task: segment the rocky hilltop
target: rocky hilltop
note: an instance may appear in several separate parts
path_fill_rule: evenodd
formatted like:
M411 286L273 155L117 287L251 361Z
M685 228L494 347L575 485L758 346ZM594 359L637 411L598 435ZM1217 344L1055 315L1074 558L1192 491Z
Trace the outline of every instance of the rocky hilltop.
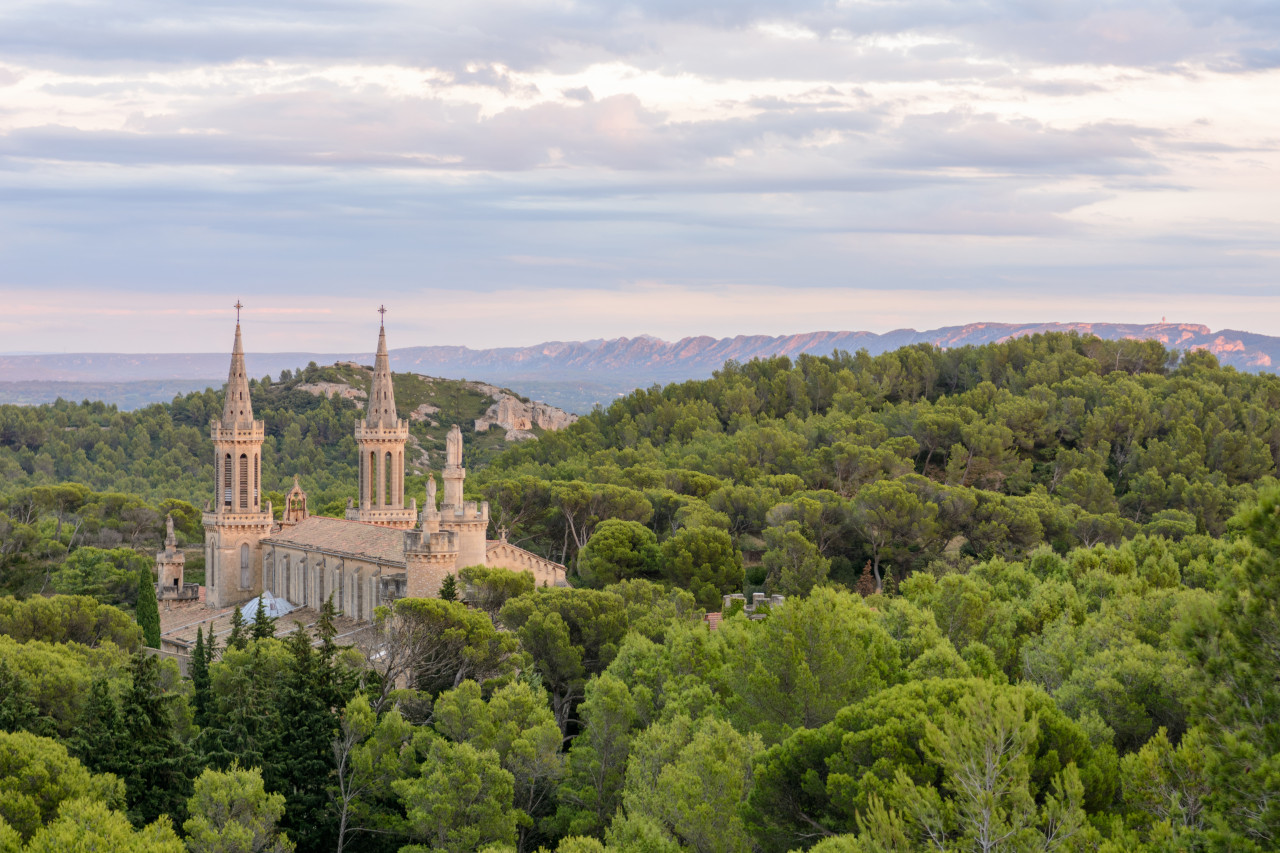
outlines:
M826 331L780 336L690 337L672 342L645 335L629 338L547 342L531 346L476 349L460 346L417 346L391 350L391 360L394 370L440 376L481 376L570 411L582 412L639 386L708 376L728 359L742 361L775 355L828 354L834 350L882 352L921 342L947 347L982 344L1049 331L1074 331L1110 339L1153 339L1180 350L1208 349L1223 363L1250 372L1275 372L1280 366L1280 338L1229 329L1216 331L1198 324L1027 323L975 323L923 331L901 329L881 334L863 331ZM36 385L44 395L55 390L48 383L75 384L63 397L92 396L86 385L113 383L102 399L117 395L120 383L148 382L163 386L171 397L173 382L220 384L225 376L226 354L77 354L0 356L0 402ZM251 353L246 358L252 375L273 375L312 362L372 362L371 353ZM523 423L526 416L536 424L536 412L517 415L512 403L486 416L490 425Z

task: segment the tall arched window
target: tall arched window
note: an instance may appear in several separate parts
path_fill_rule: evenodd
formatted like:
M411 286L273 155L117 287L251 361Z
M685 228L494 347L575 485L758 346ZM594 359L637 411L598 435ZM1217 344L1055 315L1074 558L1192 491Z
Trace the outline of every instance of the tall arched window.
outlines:
M383 501L385 505L389 506L393 505L393 498L394 466L392 453L388 451L384 457L384 467L386 488L383 494Z
M242 589L250 587L250 550L248 544L246 543L241 545L240 554L240 586Z
M368 496L370 506L376 505L377 483L377 454L371 450L369 457L369 462L367 467L368 473L368 488L366 493Z
M249 460L247 454L241 454L239 460L239 507L243 510L249 509L249 490L250 486L249 469Z
M222 500L225 508L230 508L232 503L232 458L230 454L226 454L224 459L223 472L223 489Z
M259 506L260 498L259 484L260 464L260 459L259 455L255 453L253 460L253 504L255 508Z

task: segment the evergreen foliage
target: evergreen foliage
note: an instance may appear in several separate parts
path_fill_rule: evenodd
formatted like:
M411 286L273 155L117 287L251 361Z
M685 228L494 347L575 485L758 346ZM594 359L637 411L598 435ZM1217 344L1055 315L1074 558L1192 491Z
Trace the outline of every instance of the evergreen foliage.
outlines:
M232 611L230 619L231 623L231 629L227 636L226 646L230 649L243 650L248 646L249 636L245 629L245 623L241 609L237 605Z
M409 598L378 610L375 625L343 635L330 600L309 628L276 640L262 618L238 620L219 659L212 636L198 629L187 685L172 665L136 652L143 631L109 603L123 522L143 504L70 486L40 486L0 498L15 535L0 542L13 566L77 580L86 596L0 600L0 729L0 815L0 849L175 850L181 824L190 849L484 850L489 853L920 852L925 850L1263 851L1278 843L1280 497L1274 480L1280 383L1218 369L1205 355L1171 364L1158 346L1047 336L980 348L731 364L711 380L639 392L570 429L515 447L482 475L495 515L535 548L576 562L578 588L534 588L531 576L474 566L463 571L470 602ZM707 624L726 592L782 592L782 603L731 607Z
M138 589L136 614L138 623L142 630L144 643L148 648L159 649L161 636L158 604L151 569L146 567L138 573L137 578Z
M276 628L276 620L268 615L263 600L259 595L254 617L251 627L250 636L257 641L274 637Z

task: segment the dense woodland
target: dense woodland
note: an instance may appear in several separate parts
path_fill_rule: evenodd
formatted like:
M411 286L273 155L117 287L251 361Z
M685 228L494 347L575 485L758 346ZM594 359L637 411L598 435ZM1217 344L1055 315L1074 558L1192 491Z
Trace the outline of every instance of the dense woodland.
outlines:
M470 568L450 587L466 600L402 599L367 634L338 641L326 611L313 632L277 639L264 616L199 644L188 678L139 651L154 611L134 549L149 547L170 510L184 539L198 541L198 519L148 462L134 417L87 405L0 412L4 458L18 466L0 503L0 524L28 533L0 559L4 584L24 594L35 585L67 595L0 599L0 851L67 849L67 839L98 836L119 850L559 851L565 853L712 851L1262 851L1280 846L1280 488L1280 377L1240 374L1199 353L1180 360L1155 344L1051 335L983 347L729 364L712 379L638 392L562 431L505 451L467 481L517 541L569 564L574 588L535 589L530 575ZM110 442L139 438L110 476L76 487L27 462L58 459L89 422ZM787 600L753 616L731 607L715 631L702 618L727 592L781 592ZM254 406L280 444L297 417L256 384ZM192 395L142 414L178 435L181 407L218 411L215 396ZM333 501L355 488L348 461L309 476L331 476ZM324 458L341 456L341 437L320 443L311 417L303 435Z

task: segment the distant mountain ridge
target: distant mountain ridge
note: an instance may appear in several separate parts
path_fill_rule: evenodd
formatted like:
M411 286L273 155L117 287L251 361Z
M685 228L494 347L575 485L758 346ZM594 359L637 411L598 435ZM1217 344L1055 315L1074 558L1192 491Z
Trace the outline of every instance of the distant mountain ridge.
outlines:
M825 355L835 350L883 352L922 342L948 348L1002 341L1014 337L1054 331L1092 334L1107 339L1152 339L1179 350L1204 349L1214 353L1222 363L1250 372L1275 372L1280 364L1280 338L1234 330L1215 331L1199 324L1028 323L973 323L923 331L901 329L881 334L863 331L825 331L781 336L741 335L729 338L688 337L672 342L646 335L628 338L544 342L533 346L474 349L463 346L417 346L390 350L393 369L446 377L475 379L504 384L563 408L580 412L637 386L707 377L727 360L747 361L753 358L806 353ZM149 354L82 354L0 355L0 383L109 383L208 380L212 385L223 381L227 367L227 353ZM311 360L323 365L345 360L372 364L372 352L296 353L251 353L246 357L249 373L260 376L305 366Z

